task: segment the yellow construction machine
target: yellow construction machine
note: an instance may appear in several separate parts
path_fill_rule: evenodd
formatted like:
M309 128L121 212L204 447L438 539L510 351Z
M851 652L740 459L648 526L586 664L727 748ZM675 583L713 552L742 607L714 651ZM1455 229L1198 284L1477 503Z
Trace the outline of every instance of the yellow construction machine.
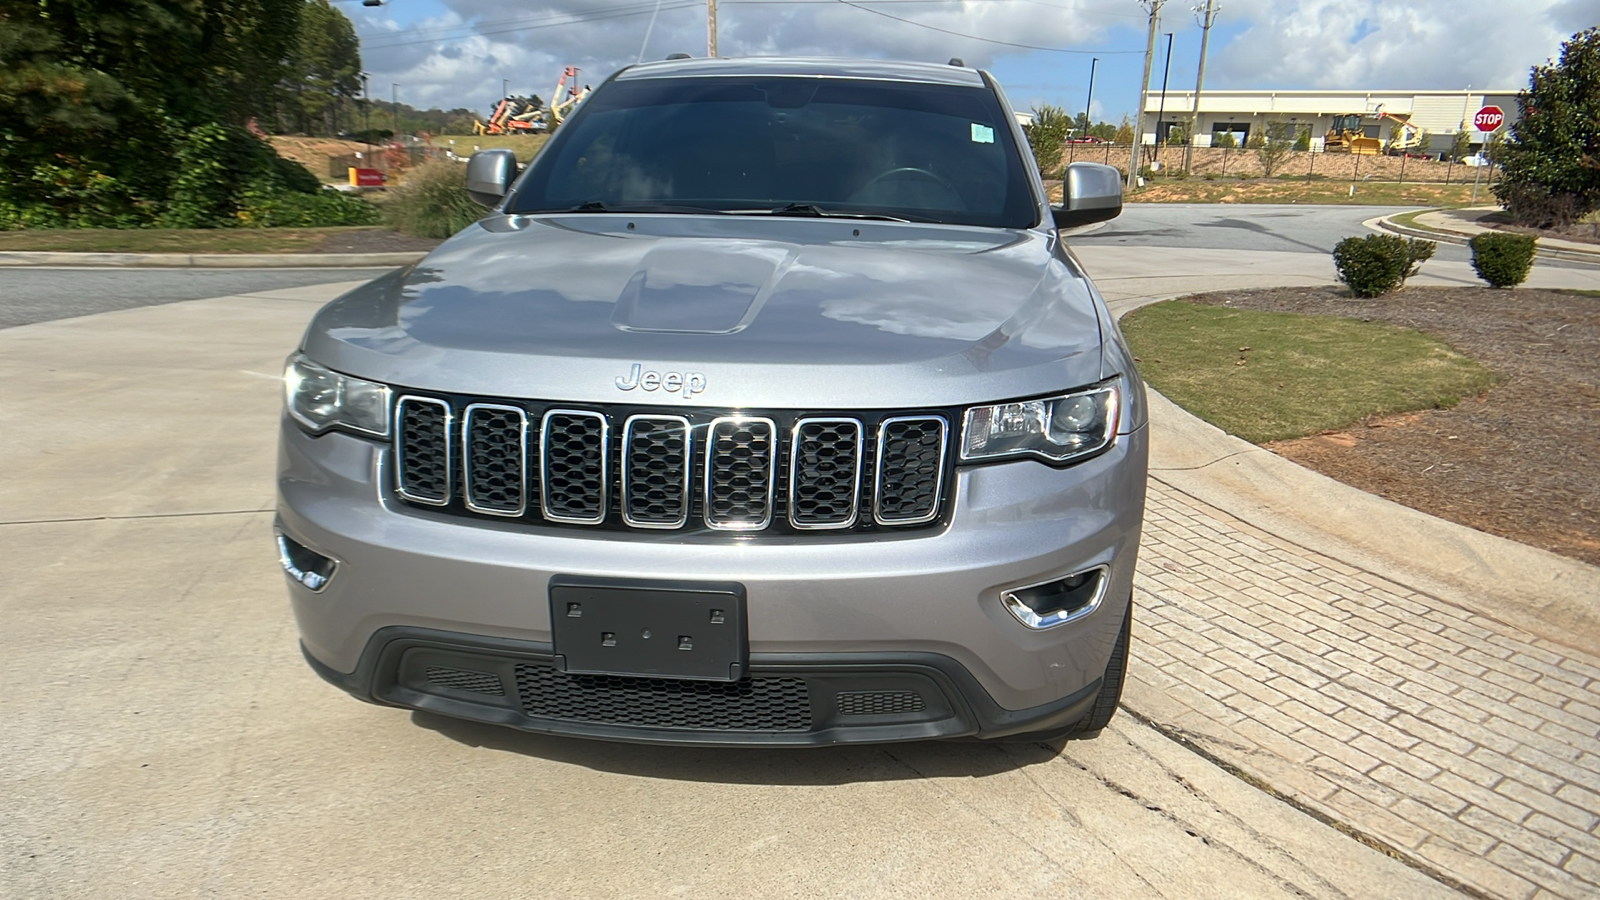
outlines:
M1324 153L1351 153L1359 155L1379 155L1382 151L1382 143L1380 139L1366 136L1363 130L1363 116L1359 114L1334 116L1324 138Z
M1385 112L1380 106L1375 113L1334 116L1324 139L1324 151L1331 153L1352 153L1358 155L1400 154L1418 148L1423 130L1402 117ZM1392 136L1387 145L1379 138L1366 135L1363 126L1364 121L1375 120L1380 123L1386 119L1392 122Z

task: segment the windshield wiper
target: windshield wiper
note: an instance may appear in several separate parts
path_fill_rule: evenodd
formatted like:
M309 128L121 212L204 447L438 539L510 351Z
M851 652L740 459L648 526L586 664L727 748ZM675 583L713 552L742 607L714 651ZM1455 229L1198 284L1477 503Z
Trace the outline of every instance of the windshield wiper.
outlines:
M550 211L569 213L586 213L591 212L614 213L725 214L723 210L701 207L646 203L612 205L601 201L591 200L572 207Z
M903 215L894 215L851 212L827 209L814 204L796 202L766 211L771 215L779 216L838 218L900 222L904 223L917 222L937 222L935 219Z

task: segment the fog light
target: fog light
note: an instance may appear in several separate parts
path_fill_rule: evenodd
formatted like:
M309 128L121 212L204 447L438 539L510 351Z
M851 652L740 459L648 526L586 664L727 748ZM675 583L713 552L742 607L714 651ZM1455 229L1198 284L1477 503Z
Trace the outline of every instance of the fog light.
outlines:
M1034 629L1045 629L1078 619L1091 613L1101 603L1108 578L1108 567L1100 566L1071 576L1036 585L1006 590L1001 593L1001 600L1008 610L1027 627Z
M338 565L336 560L322 555L287 537L282 532L276 532L275 536L281 564L287 575L313 592L319 592L327 585Z

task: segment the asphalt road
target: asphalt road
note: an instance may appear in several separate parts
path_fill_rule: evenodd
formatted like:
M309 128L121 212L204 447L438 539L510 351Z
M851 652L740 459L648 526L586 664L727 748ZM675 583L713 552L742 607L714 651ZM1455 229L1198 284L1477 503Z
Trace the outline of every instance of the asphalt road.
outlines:
M382 269L321 268L317 269L153 269L79 268L17 268L0 269L0 328L95 314L114 310L223 296L347 281L370 280L390 270Z
M1407 211L1417 207L1279 205L1261 204L1134 204L1125 205L1122 215L1101 229L1069 239L1073 246L1146 246L1170 248L1330 253L1342 238L1371 234L1361 223L1372 218ZM1433 259L1469 263L1470 251L1464 246L1441 242ZM1562 268L1594 266L1541 259L1535 265Z

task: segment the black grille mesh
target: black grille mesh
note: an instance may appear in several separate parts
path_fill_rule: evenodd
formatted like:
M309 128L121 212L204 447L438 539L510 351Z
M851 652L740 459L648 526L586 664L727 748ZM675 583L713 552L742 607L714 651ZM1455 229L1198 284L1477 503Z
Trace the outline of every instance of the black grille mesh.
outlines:
M780 530L834 529L867 532L885 526L910 527L935 521L943 501L945 419L931 414L882 418L871 413L806 416L782 413L736 418L710 410L627 413L544 408L523 401L458 398L453 401L404 394L395 409L396 488L407 501L442 507L451 515L498 515L527 521L613 528Z
M616 676L573 675L540 665L519 665L515 669L519 700L530 716L600 724L706 731L796 732L809 730L811 723L809 696L805 681L797 678L749 678L736 682L712 682Z
M689 438L686 421L664 418L638 418L629 423L623 505L629 522L634 524L677 526L685 521L688 511L687 483L689 460Z
M605 424L602 418L590 414L554 412L546 416L542 438L544 474L542 488L542 499L547 515L559 519L590 521L601 519L605 510Z
M815 527L848 525L855 520L861 444L861 424L854 420L807 420L797 426L793 451L790 516L795 525Z
M429 682L438 686L491 695L504 696L504 688L500 678L495 674L446 667L430 666L424 671Z
M869 692L840 692L835 696L840 715L884 715L920 712L925 709L925 703L921 695L913 691L873 691Z
M466 495L471 505L480 510L511 514L520 513L524 506L524 466L523 437L525 417L519 410L476 407L468 411L465 427L467 446L465 463Z
M937 509L939 484L943 466L944 420L931 418L895 419L882 427L877 495L877 517L884 522L913 522L931 518Z
M402 493L427 502L444 503L450 495L448 416L447 408L432 401L404 398L398 403L397 428L397 444L402 463L399 474Z
M708 457L707 522L712 525L759 528L765 524L771 513L772 469L774 458L774 427L771 421L750 419L737 420L721 419L712 424Z

